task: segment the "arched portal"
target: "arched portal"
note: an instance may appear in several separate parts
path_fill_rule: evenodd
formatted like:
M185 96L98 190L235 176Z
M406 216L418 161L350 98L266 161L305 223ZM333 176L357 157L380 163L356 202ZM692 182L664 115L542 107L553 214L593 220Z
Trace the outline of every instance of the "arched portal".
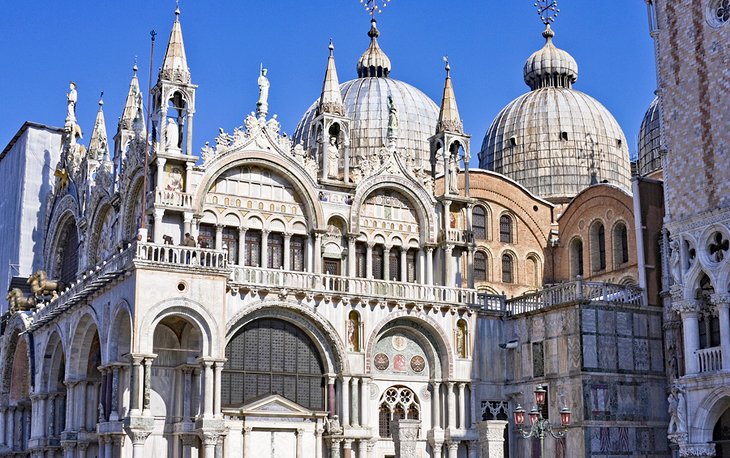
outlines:
M730 408L728 408L720 417L717 421L713 430L713 434L712 438L716 448L716 457L721 458L730 457Z
M279 395L294 402L307 409L315 411L325 411L325 368L323 360L311 338L301 329L289 322L273 318L261 318L248 323L232 336L226 347L226 361L222 376L222 402L224 407L240 407L256 399L269 395Z

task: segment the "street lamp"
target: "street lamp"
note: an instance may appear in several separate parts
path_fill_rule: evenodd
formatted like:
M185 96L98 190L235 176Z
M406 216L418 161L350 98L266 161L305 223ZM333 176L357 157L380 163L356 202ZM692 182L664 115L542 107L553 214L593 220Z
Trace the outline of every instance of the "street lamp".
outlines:
M535 437L540 439L541 457L544 457L544 440L547 433L557 439L564 437L567 431L567 427L570 423L571 411L565 406L560 409L560 426L553 427L548 419L543 418L541 411L542 406L544 406L546 399L546 390L542 385L538 385L534 392L536 405L528 413L530 425L525 429L525 410L519 405L513 410L514 421L521 436L526 439Z

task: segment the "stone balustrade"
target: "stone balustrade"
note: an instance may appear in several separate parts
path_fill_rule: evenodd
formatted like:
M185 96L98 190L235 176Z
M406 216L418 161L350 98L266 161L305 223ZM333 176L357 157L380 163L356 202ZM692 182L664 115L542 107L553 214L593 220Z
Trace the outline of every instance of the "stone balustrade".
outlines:
M227 269L228 265L228 253L223 250L207 249L203 248L178 245L167 245L144 242L137 242L135 253L135 261L181 266L200 268L217 269Z
M699 373L714 372L722 370L722 351L720 346L701 349L696 352L698 360Z
M178 191L173 191L162 189L156 189L153 195L152 191L148 193L148 207L155 205L159 205L171 208L192 208L193 195Z

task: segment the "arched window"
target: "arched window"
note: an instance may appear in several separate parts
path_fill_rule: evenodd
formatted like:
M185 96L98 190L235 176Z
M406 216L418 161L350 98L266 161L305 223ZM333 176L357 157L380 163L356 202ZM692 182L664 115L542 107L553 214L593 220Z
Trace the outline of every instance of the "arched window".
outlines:
M283 320L265 318L253 321L247 324L233 336L227 344L225 354L226 360L222 374L222 402L224 406L239 407L256 398L272 394L280 395L308 409L319 411L324 410L324 398L325 368L316 346L306 333L297 327Z
M65 225L65 226L59 237L58 242L60 247L57 252L56 266L56 270L55 274L62 283L67 285L71 284L76 277L78 266L78 251L79 241L76 223L72 220Z
M488 281L487 270L487 258L485 253L481 251L476 251L474 257L474 267L473 265L474 273L474 281Z
M571 242L570 249L570 258L571 274L571 278L574 278L579 275L584 276L583 252L583 243L580 238L576 238Z
M267 250L268 268L278 269L283 266L284 239L282 234L273 232L268 235L267 246Z
M514 283L513 268L514 268L513 263L513 258L508 254L504 254L502 257L502 283Z
M532 253L527 256L525 267L525 279L526 283L535 288L539 287L541 283L541 263L539 258L536 254Z
M629 262L628 237L628 233L626 225L622 222L614 227L613 239L614 253L614 261L616 265L624 264Z
M512 228L512 218L508 215L502 215L500 218L500 241L506 243L513 243Z
M456 326L455 335L457 355L460 358L466 358L468 354L468 333L467 324L464 319L459 319Z
M386 390L381 398L379 406L379 434L381 438L392 438L390 425L392 421L402 419L420 419L420 405L416 396L409 388L401 386L394 386Z
M606 269L606 257L605 234L605 226L600 222L595 222L591 228L591 251L592 271L595 272L601 271Z
M486 240L487 238L486 212L483 206L475 206L472 211L472 228L474 236L477 240Z
M362 325L359 313L353 309L348 315L347 328L347 335L348 351L359 352L361 351L361 341L360 339L362 331Z

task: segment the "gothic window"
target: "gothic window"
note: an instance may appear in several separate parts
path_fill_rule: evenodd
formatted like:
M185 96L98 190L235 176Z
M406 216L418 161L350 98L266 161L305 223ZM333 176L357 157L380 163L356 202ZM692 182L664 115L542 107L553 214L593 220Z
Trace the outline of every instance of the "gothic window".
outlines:
M628 237L628 233L626 225L622 222L614 227L613 241L614 247L614 262L618 265L624 264L629 262Z
M409 249L406 256L407 266L407 277L406 281L412 283L416 282L416 262L417 250L413 249Z
M472 213L472 228L474 236L477 240L487 240L486 219L486 212L483 206L474 206Z
M306 408L318 411L324 410L324 366L313 342L301 329L285 321L274 319L260 319L249 323L234 335L227 345L225 355L227 359L222 374L222 402L224 406L239 407L256 398L272 394L280 395Z
M508 254L504 254L502 257L502 283L514 283L513 272L513 258Z
M67 285L71 284L76 277L78 266L78 244L79 246L77 227L73 220L67 223L60 235L59 242L60 248L58 252L57 264L57 274L58 278L62 283Z
M245 266L260 267L261 257L261 232L257 230L247 230L245 237Z
M591 251L592 271L595 272L601 271L606 269L606 257L605 234L605 226L600 222L596 222L591 227Z
M374 279L384 279L384 250L382 245L375 245L372 250L372 275Z
M356 276L359 278L366 278L367 260L367 249L366 244L357 241L356 248L356 254L355 252L356 260Z
M305 265L304 258L306 239L305 237L299 235L295 235L291 237L290 244L290 253L291 251L290 260L291 265L290 269L294 271L304 271Z
M394 386L387 389L381 398L379 408L379 432L381 438L391 438L391 421L402 419L420 419L420 405L416 396L409 388L402 386Z
M571 243L570 248L571 278L584 275L583 258L583 241L579 238L575 238Z
M474 255L474 277L475 281L488 281L487 272L487 258L485 253L480 251L476 251Z
M361 344L360 339L362 328L359 312L353 310L349 313L348 317L347 326L347 336L348 350L350 351L357 352L361 351Z
M238 228L224 227L222 233L222 237L223 249L227 251L228 255L228 260L229 264L237 265L239 260L238 261L239 247L239 232Z
M387 280L401 281L400 274L400 248L392 247L389 252L389 275Z
M500 218L500 241L506 243L512 243L513 239L512 234L512 218L508 215L502 215Z
M268 235L267 248L267 256L268 268L279 269L283 266L283 260L284 242L283 235L279 233L271 233Z
M718 27L730 21L730 0L714 0L710 2L709 15L709 21L713 26Z
M210 224L202 223L199 226L198 245L202 248L215 248L215 236L216 230L214 226Z
M455 335L457 355L460 358L466 358L468 354L468 331L466 321L463 319L459 319L456 326Z
M710 241L708 245L708 251L711 259L716 262L721 262L724 258L727 252L730 247L730 243L724 236L721 232L715 232L711 237Z

